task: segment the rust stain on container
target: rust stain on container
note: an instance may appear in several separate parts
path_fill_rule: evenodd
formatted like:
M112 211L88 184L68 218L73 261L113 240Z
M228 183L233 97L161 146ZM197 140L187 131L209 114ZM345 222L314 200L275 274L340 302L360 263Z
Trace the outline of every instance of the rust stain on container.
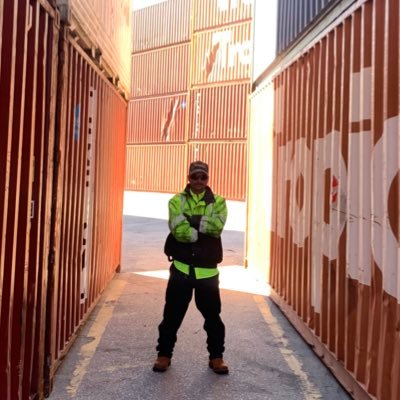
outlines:
M147 7L133 12L133 52L135 53L174 44L186 42L190 40L190 24L192 0L167 0L158 4ZM180 21L179 24L171 23L171 21Z
M252 50L251 37L251 32L252 22L248 22L210 31L195 33L193 38L194 56L192 66L192 86L221 82L247 80L251 78L251 54Z
M397 0L359 2L338 20L328 33L320 38L279 74L269 78L275 94L274 114L273 185L270 281L274 291L274 297L298 328L313 344L355 398L374 397L387 400L399 399L400 383L396 378L400 372L400 345L398 331L400 325L399 202L399 4Z
M225 140L238 139L242 140L247 138L248 114L248 96L250 92L250 83L233 85L206 87L199 89L192 90L190 93L190 103L191 107L190 118L189 138L192 140Z
M134 98L159 95L163 94L183 92L187 90L189 77L190 44L184 44L133 55L132 60L132 84L131 93Z
M253 7L254 0L211 0L207 1L201 0L194 0L194 30L199 31L244 21L252 19Z
M151 143L174 142L182 142L185 138L185 126L187 115L186 109L187 97L184 93L179 95L144 99L134 100L129 102L128 113L128 124L127 143Z

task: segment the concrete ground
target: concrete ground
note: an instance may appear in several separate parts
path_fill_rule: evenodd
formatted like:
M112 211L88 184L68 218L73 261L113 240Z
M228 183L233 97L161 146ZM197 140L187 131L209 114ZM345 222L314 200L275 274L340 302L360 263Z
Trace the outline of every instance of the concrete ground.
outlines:
M166 373L154 373L151 369L156 353L157 327L161 319L168 268L168 263L162 251L163 242L168 231L166 221L125 215L124 224L122 270L110 284L57 372L50 400L78 399L83 400L109 400L113 399L140 400L224 400L349 399L346 393L266 295L266 288L261 282L257 282L242 268L244 236L243 232L225 231L223 237L225 259L220 268L221 290L223 306L222 317L226 327L226 351L224 357L230 368L230 375L217 376L207 366L208 357L205 346L206 335L202 328L202 317L192 303L180 330L171 368Z

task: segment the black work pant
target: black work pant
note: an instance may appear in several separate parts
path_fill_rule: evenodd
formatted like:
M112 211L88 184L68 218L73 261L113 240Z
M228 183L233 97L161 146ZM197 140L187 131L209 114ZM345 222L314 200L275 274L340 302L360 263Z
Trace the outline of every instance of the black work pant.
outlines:
M222 357L224 350L225 327L220 317L221 307L221 303L219 287L219 276L196 280L192 273L187 275L179 271L172 265L170 269L170 275L166 292L166 301L163 314L163 319L159 327L159 333L158 344L156 348L159 356L172 357L174 346L177 339L177 332L183 320L189 305L194 289L196 306L203 316L205 321L203 326L207 334L207 348L210 359Z

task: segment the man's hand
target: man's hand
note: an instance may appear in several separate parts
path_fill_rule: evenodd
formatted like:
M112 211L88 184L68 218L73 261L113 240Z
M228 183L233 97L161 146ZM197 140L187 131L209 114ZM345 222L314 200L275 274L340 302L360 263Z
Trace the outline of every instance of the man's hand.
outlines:
M184 215L188 221L191 227L192 227L197 230L199 230L200 220L201 222L202 215L196 215L190 216L186 214L184 214Z

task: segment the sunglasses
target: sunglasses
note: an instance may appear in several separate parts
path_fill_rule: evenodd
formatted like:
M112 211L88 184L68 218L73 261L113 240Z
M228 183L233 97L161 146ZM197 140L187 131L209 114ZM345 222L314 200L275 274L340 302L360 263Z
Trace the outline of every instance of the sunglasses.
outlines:
M190 175L190 179L194 181L198 180L205 181L208 179L208 176L204 174L192 174L194 175Z

